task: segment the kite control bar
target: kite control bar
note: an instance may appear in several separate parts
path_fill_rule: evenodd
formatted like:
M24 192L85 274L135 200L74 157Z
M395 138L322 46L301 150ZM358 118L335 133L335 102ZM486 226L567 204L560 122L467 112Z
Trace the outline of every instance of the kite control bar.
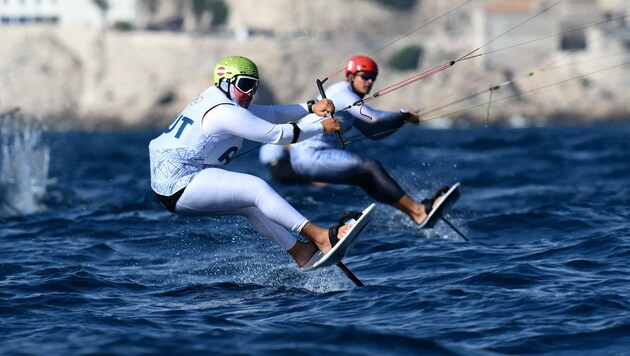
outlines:
M323 99L327 97L326 96L323 86L323 83L329 78L327 78L322 81L318 79L316 81L320 94ZM340 146L342 150L345 150L345 145L342 137L340 132L336 132L337 139Z

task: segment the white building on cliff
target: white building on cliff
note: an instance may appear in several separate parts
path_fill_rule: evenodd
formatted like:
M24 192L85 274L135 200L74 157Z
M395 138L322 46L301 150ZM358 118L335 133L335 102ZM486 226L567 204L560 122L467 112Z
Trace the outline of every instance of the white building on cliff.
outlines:
M49 24L67 27L77 27L93 29L99 29L111 27L118 22L135 23L138 12L137 0L108 0L104 1L88 0L0 0L0 24L4 25L17 24L25 25L30 24Z

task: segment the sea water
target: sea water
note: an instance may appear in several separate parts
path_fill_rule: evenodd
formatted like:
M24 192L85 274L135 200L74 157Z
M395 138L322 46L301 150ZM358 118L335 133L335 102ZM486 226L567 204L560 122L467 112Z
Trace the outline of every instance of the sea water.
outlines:
M3 142L2 168L11 161L23 178L46 175L45 192L3 182L2 190L26 200L35 200L38 208L5 207L0 218L0 354L88 354L350 354L355 355L486 354L627 355L630 342L630 123L511 128L498 126L440 129L406 127L386 140L356 140L348 149L379 160L414 199L429 197L440 185L461 182L462 197L446 214L472 241L466 242L441 221L431 230L418 230L404 214L379 203L373 225L350 252L344 262L367 286L357 289L336 266L304 274L285 252L252 230L241 217L183 217L169 213L157 203L150 189L148 143L160 131L42 133L35 147L24 140ZM342 211L363 209L373 201L357 187L342 186L283 185L269 181L274 188L309 219L323 226L333 225ZM271 179L253 152L237 159L227 168ZM49 162L26 150L46 148Z

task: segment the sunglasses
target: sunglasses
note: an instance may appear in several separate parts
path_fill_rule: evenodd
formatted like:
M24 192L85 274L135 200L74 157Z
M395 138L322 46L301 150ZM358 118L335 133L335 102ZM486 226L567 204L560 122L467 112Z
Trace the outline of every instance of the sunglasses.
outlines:
M233 83L238 90L245 94L251 93L252 91L254 95L256 92L259 81L256 77L245 76L241 75L236 77Z
M366 81L369 80L375 81L377 76L376 74L367 72L359 75L362 79Z

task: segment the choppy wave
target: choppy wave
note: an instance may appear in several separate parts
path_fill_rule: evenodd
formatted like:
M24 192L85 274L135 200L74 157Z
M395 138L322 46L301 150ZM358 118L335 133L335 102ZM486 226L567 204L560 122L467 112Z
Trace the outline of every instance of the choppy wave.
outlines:
M428 195L439 185L462 181L462 197L447 216L473 239L466 243L443 223L430 230L419 230L402 214L387 206L378 205L375 223L344 261L367 286L358 289L336 268L301 273L287 254L254 232L242 218L189 218L168 214L154 199L149 188L147 143L157 132L99 133L43 133L39 142L50 151L49 183L37 212L0 217L0 346L2 354L272 354L429 354L478 355L511 354L610 355L625 354L630 340L630 280L628 276L630 189L627 184L630 125L529 128L483 128L432 130L406 129L378 145L365 141L349 148L380 159L411 195L419 199ZM365 207L372 201L356 187L318 187L271 184L311 220L323 225L333 224L338 212ZM259 174L261 170L254 153L234 162L232 169Z

